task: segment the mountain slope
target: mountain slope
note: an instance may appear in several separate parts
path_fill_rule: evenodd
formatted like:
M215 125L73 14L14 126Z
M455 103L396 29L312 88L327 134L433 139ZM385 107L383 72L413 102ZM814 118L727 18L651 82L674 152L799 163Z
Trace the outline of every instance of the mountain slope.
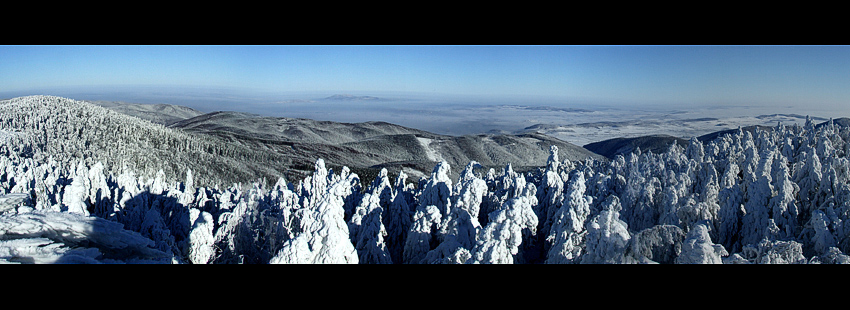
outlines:
M286 157L262 148L253 147L208 135L196 135L165 127L140 118L119 113L91 103L53 96L26 96L0 101L0 132L5 132L6 139L12 139L11 148L0 151L22 157L31 157L37 161L45 161L50 158L60 162L73 163L82 160L90 164L99 161L103 163L108 171L117 174L126 166L145 177L152 178L162 169L168 181L184 180L189 168L197 175L196 183L203 186L227 185L237 182L245 182L263 178L274 180L283 175L289 162Z
M529 166L544 166L549 154L549 146L558 145L561 159L579 160L588 158L605 159L600 156L578 146L540 134L508 135L480 135L450 136L437 134L384 122L344 123L293 118L267 117L244 113L230 112L213 112L174 123L169 128L177 128L193 133L215 136L254 147L266 147L291 159L295 166L309 168L316 158L322 158L330 165L347 166L351 168L387 168L392 171L405 170L416 175L424 176L429 174L435 163L444 160L452 166L454 175L471 160L478 161L484 166L501 167L509 163L516 167Z
M588 144L584 146L586 149L611 159L618 155L625 155L631 153L640 148L641 152L650 151L657 154L665 152L674 142L682 146L688 145L688 140L667 135L651 135L632 138L615 138Z
M352 124L296 118L268 117L247 113L223 111L219 111L200 115L170 124L170 128L178 128L190 131L210 134L223 133L231 133L263 139L297 142L331 144L333 145L357 141L383 135L413 134L424 135L431 135L427 132L384 122L369 122Z
M106 101L99 100L95 101L85 101L123 114L137 117L148 121L166 126L178 121L204 114L204 113L188 107L168 104L149 104L131 103L116 101Z

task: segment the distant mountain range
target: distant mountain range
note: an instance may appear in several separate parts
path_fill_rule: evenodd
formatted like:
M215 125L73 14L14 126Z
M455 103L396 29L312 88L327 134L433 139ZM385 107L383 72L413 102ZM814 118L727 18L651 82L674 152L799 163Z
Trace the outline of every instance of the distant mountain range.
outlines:
M577 108L566 108L546 106L532 106L510 105L501 105L497 108L510 108L526 110L541 111L552 111L573 113L577 113L582 112L586 113L595 112L592 110Z
M413 177L428 176L436 163L444 160L452 166L451 174L455 177L465 165L474 160L486 167L500 169L510 163L518 172L525 168L545 166L551 144L558 146L560 158L576 161L591 158L602 160L606 158L576 145L537 133L516 134L498 133L457 136L442 135L384 122L345 123L298 118L270 117L247 113L222 111L206 113L180 106L161 104L138 104L106 101L90 102L117 112L143 119L194 135L238 145L242 148L266 152L270 151L286 158L281 164L288 167L274 167L275 170L286 171L287 177L294 180L313 172L313 164L320 157L331 167L346 166L365 177L378 172L382 168L386 168L395 176L400 169ZM384 100L378 97L364 96L336 95L326 98L334 100Z
M367 100L372 101L389 101L390 99L378 97L370 96L358 96L347 94L337 94L321 99L328 101L363 101Z
M298 118L270 117L247 113L222 111L206 113L182 106L161 104L140 104L106 101L93 101L91 103L125 114L134 116L192 134L213 137L250 148L273 152L287 157L289 177L298 177L310 173L316 158L322 158L331 166L346 166L361 173L374 173L382 167L396 174L400 170L415 176L427 176L437 161L446 160L452 167L454 177L471 160L477 161L486 167L503 167L510 162L515 169L544 166L550 145L558 145L560 159L579 160L590 158L605 160L630 153L638 149L659 153L664 152L674 143L686 147L689 140L668 135L650 135L627 138L615 138L579 146L547 135L527 130L523 133L492 132L487 134L456 136L442 135L384 122L345 123ZM385 100L389 99L370 96L334 95L320 100L336 101ZM715 131L698 137L700 141L706 142L736 130ZM592 112L587 110L540 107L536 109L571 112ZM832 121L837 125L850 126L850 118L840 118ZM757 128L772 130L770 126L748 126L741 129L752 132Z
M378 102L393 101L394 99L385 98L372 96L359 96L347 94L337 94L327 97L315 99L289 99L285 100L277 101L277 103L287 104L294 103L296 104L301 103L334 102L348 102L365 101Z
M573 160L582 160L588 158L603 160L605 158L578 146L540 134L511 135L507 134L490 134L455 136L441 135L384 122L344 123L294 118L266 117L234 112L213 112L173 123L169 127L197 134L215 136L246 145L271 149L290 158L296 168L302 168L304 173L310 172L316 159L321 157L331 166L347 166L353 169L370 169L374 172L383 167L394 173L401 170L413 176L428 176L436 163L443 160L450 163L454 177L465 165L474 160L486 167L503 167L509 163L518 170L522 167L544 166L549 155L549 147L556 144L559 148L559 157Z

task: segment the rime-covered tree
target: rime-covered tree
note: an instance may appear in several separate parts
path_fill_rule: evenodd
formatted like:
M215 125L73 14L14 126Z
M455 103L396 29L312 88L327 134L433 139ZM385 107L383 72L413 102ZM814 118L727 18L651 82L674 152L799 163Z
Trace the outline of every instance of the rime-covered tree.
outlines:
M408 232L410 229L413 215L409 206L407 196L408 195L405 183L408 176L401 170L394 186L395 194L387 209L387 214L384 218L386 231L387 231L386 242L387 249L393 262L400 265L403 261L404 247Z
M558 148L554 145L550 147L550 155L547 161L547 166L541 181L540 187L537 191L538 199L538 203L535 209L538 216L539 227L540 231L547 232L550 230L554 216L563 204L564 180L560 177L559 170L560 163L558 159Z
M781 155L775 163L773 178L773 187L778 194L770 198L767 212L770 212L772 219L779 230L778 239L792 239L798 237L800 225L798 221L800 211L797 201L795 197L799 191L797 184L791 181L786 158Z
M451 209L452 181L449 177L450 170L450 166L447 162L443 161L435 166L430 176L421 191L419 198L419 206L424 207L431 206L435 206L440 212L441 217L445 217Z
M571 178L567 191L564 204L558 211L555 216L551 229L546 240L549 245L547 258L546 262L551 264L574 263L578 262L583 251L586 232L584 225L590 213L590 206L592 198L584 195L585 191L585 182L584 175L581 171L577 171L576 175Z
M190 220L192 227L189 237L189 261L194 264L207 264L213 260L215 253L215 239L213 232L215 223L213 217L210 213L193 208L190 211Z
M772 163L773 154L772 150L767 150L761 155L755 171L744 171L744 215L742 216L741 239L741 244L754 244L765 238L772 239L776 238L777 229L775 223L771 221L770 214L768 207L770 198L773 197L773 189L771 184L770 167Z
M675 263L682 250L683 242L687 236L682 229L674 225L656 225L633 234L626 252L626 260L637 263L652 263L671 264Z
M487 194L488 188L485 181L474 174L474 169L482 167L477 161L471 161L462 171L453 191L452 203L454 207L465 209L472 217L479 218L480 208L482 203Z
M740 237L741 218L743 217L743 193L737 176L739 173L738 165L733 162L729 162L727 167L721 180L721 190L718 195L720 208L719 211L719 233L720 243L728 250L733 253L739 251L741 246Z
M678 264L723 264L723 257L730 255L722 245L713 243L709 234L710 225L706 220L695 225L688 233L682 244L682 249L680 254L676 258L675 262Z
M311 185L308 190L302 192L310 193L310 199L304 200L300 208L293 212L296 218L291 228L294 237L285 241L281 248L269 263L342 263L355 264L359 262L357 252L350 239L348 226L344 220L344 200L342 195L350 185L347 180L341 178L329 186L326 181L328 173L322 160L317 162Z
M623 263L624 259L623 257L631 237L626 223L618 218L621 207L618 196L610 195L601 203L602 211L592 219L588 221L586 226L587 234L586 239L585 252L581 257L581 263L586 264L600 264Z
M439 230L442 217L440 211L436 206L430 205L427 206L419 205L414 214L410 230L407 235L403 252L403 261L407 264L418 264L424 259L428 252L437 247L438 243L438 239L437 234Z
M476 246L470 251L471 255L469 263L500 264L512 264L516 262L524 262L526 258L522 257L521 248L522 243L529 240L536 234L537 218L534 213L532 203L536 200L533 191L525 190L520 192L514 197L508 200L503 207L490 213L488 224L479 231L476 237Z

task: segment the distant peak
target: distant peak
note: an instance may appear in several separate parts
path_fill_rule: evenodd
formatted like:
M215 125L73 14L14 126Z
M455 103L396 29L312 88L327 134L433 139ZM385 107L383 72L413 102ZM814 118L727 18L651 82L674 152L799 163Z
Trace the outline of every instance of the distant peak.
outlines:
M370 100L385 100L382 98L371 96L357 96L349 94L337 94L330 96L323 99L324 100L349 101Z

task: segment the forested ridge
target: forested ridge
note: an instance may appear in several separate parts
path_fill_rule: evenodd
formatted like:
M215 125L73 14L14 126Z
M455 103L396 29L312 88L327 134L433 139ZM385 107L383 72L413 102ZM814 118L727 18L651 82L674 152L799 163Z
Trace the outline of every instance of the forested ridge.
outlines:
M848 263L850 246L850 128L831 122L817 127L811 120L802 126L777 124L772 130L737 131L704 143L694 137L684 148L674 143L665 153L635 152L609 160L560 160L556 146L551 148L547 166L524 173L515 172L509 162L501 169L486 169L474 162L458 168L441 161L428 177L411 181L403 171L391 177L384 169L372 180L362 180L346 167L333 171L317 158L311 176L291 182L280 176L273 182L233 183L220 180L229 175L257 173L241 165L228 166L228 158L244 156L262 163L274 163L274 155L244 152L159 126L56 97L36 96L0 103L0 260L15 263L276 263L447 264L494 263L536 264L749 263ZM84 124L62 122L65 113L80 113L91 122ZM461 170L457 179L448 177L452 169ZM32 114L24 119L9 116Z

